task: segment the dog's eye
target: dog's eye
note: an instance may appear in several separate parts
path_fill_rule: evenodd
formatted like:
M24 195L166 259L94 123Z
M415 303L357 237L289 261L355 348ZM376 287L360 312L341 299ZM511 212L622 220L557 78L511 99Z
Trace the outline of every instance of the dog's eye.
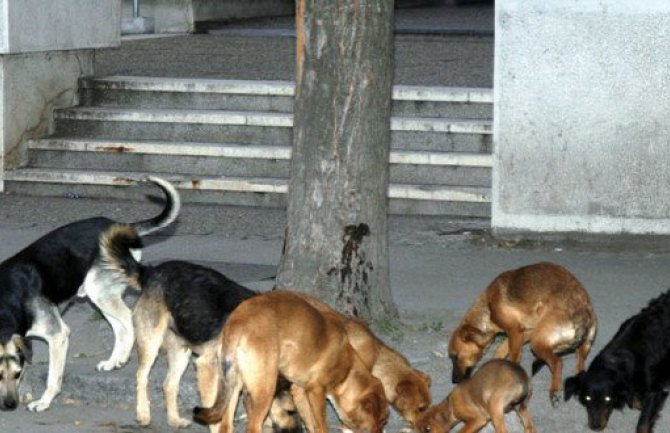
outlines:
M17 372L16 374L15 372L14 379L19 379L21 375L21 372Z
M585 401L591 401L591 397L588 395L584 397Z
M425 410L426 412L427 406L423 406L421 407L420 407L416 410L420 413L424 412Z
M423 428L423 432L426 433L431 433L432 431L432 427L429 425L427 425Z
M611 397L607 396L604 398L605 402L609 402L611 401Z

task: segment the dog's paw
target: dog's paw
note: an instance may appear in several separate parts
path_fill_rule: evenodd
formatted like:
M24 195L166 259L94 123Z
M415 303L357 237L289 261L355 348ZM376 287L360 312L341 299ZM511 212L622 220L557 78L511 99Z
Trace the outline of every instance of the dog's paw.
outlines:
M44 411L50 407L50 405L51 401L46 401L42 399L34 401L28 403L27 408L29 411L34 412L40 412Z
M145 427L149 425L151 421L151 418L149 413L140 413L138 412L136 417L136 421L140 426Z
M186 428L190 426L191 425L191 421L187 419L179 417L175 418L169 418L168 421L168 425L173 428Z
M97 372L98 371L109 371L121 368L124 364L125 363L115 360L110 359L108 360L99 362L96 367Z
M550 396L550 402L553 408L557 408L559 406L560 402L560 398L558 394L559 393L551 393Z

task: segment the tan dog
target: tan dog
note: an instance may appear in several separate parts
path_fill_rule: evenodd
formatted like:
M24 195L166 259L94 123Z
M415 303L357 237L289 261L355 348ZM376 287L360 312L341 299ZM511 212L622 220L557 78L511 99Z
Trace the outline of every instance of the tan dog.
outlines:
M491 360L481 366L474 375L457 386L447 397L443 402L428 409L417 421L417 431L421 433L445 433L451 430L455 424L461 422L465 424L459 433L471 433L476 432L483 428L490 420L494 427L496 433L507 433L503 415L511 409L516 411L524 427L524 433L536 433L528 407L532 392L528 376L519 365L506 360Z
M546 362L552 373L550 397L553 406L559 402L558 392L561 387L562 365L561 355L575 350L577 356L576 371L582 371L596 333L597 321L589 296L580 282L566 268L550 263L539 263L500 274L477 299L451 337L448 351L453 364L452 382L457 383L468 376L498 333L504 333L508 339L498 347L495 357L506 357L515 362L520 362L522 345L529 343L537 359L533 364L533 375Z
M241 391L245 389L249 396L247 408L247 432L260 433L275 396L277 378L280 374L293 384L292 389L298 410L309 431L313 433L324 433L328 431L326 419L325 401L327 397L333 400L344 426L357 432L381 433L388 418L388 407L380 381L372 376L349 343L341 323L334 315L321 313L301 297L286 291L275 291L256 296L242 303L231 314L221 334L221 343L225 382L220 383L216 403L211 409L194 409L194 418L200 423L211 424L221 421L220 433L232 433L235 408Z
M413 425L416 418L431 405L431 378L427 374L412 368L408 360L402 355L377 338L364 322L358 319L343 316L325 303L311 296L301 293L296 293L321 312L339 316L345 329L350 343L361 359L375 377L382 382L387 400L400 414L403 418Z

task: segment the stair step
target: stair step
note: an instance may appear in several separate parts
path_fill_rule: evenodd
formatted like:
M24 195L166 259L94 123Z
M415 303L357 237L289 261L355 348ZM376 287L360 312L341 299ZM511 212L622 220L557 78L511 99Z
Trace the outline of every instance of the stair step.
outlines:
M101 107L79 107L55 111L55 137L65 137L168 141L187 142L219 142L226 143L280 145L293 142L292 114L275 112L253 112L218 110L136 109ZM392 117L391 122L391 145L393 149L483 152L491 152L492 122L488 120L470 120L411 117Z
M82 87L89 89L124 90L164 92L237 94L264 96L294 96L295 83L291 81L235 80L149 77L133 76L109 76L90 78L82 80ZM481 88L447 87L394 85L392 96L393 100L415 100L419 101L477 103L493 104L492 89Z
M293 112L294 83L289 81L266 81L176 78L125 76L111 76L82 79L80 90L82 105L146 108L181 108L243 110ZM454 117L488 119L492 118L492 89L480 88L460 88L396 85L393 89L393 114L399 116L417 116Z
M126 186L135 184L147 175L143 173L131 172L118 172L87 170L64 170L24 168L5 171L5 182L31 182L78 185ZM288 190L286 179L261 178L209 177L185 175L177 175L165 173L152 173L171 181L179 190L204 190L286 194ZM389 186L389 198L442 201L470 202L475 203L490 203L490 188L480 187L455 187L396 184Z
M53 117L57 120L69 120L125 122L164 123L191 123L221 125L240 125L274 127L293 127L293 115L288 113L214 110L146 109L114 108L108 107L77 107L56 110ZM435 132L470 134L492 134L492 121L486 120L468 120L437 118L391 117L391 131L400 131Z
M274 177L289 178L291 147L287 145L256 145L162 142L151 141L59 139L52 138L28 142L28 166L35 168L68 169L85 169L92 168L109 171L164 172L183 174L197 173L202 176ZM444 184L456 186L491 186L491 154L392 150L389 157L391 183Z
M248 145L213 143L192 143L157 141L147 141L59 138L47 138L28 141L28 147L33 150L56 151L88 152L111 153L131 153L188 156L197 156L239 158L277 159L286 160L291 159L291 146L267 145ZM492 168L492 155L482 153L391 150L390 155L390 164L436 165Z

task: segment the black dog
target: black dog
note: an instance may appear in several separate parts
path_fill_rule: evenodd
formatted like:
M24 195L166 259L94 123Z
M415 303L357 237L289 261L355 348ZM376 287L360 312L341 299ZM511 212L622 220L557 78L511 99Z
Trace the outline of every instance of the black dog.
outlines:
M650 433L668 394L667 389L670 384L670 290L650 302L641 312L625 321L613 338L594 359L588 370L565 380L564 395L566 402L572 395L578 395L580 403L587 409L589 427L593 430L601 430L605 428L613 409L621 410L624 406L642 410L637 425L637 433Z
M0 410L14 410L18 405L18 387L24 371L24 365L30 362L30 345L28 337L43 338L49 345L49 365L46 389L40 399L30 403L27 408L32 411L42 411L49 407L53 399L60 391L69 339L69 327L63 322L57 305L75 296L88 297L98 308L113 328L115 339L114 347L109 359L98 364L98 370L110 370L120 367L128 360L134 341L134 335L130 309L123 303L122 296L127 287L119 275L105 269L100 259L100 235L116 222L108 218L98 217L81 220L58 228L40 238L12 257L0 263ZM180 208L180 198L174 187L165 180L153 177L148 179L159 186L166 196L166 203L162 212L156 217L130 224L141 235L146 235L168 225L176 219ZM140 251L133 251L139 261Z

